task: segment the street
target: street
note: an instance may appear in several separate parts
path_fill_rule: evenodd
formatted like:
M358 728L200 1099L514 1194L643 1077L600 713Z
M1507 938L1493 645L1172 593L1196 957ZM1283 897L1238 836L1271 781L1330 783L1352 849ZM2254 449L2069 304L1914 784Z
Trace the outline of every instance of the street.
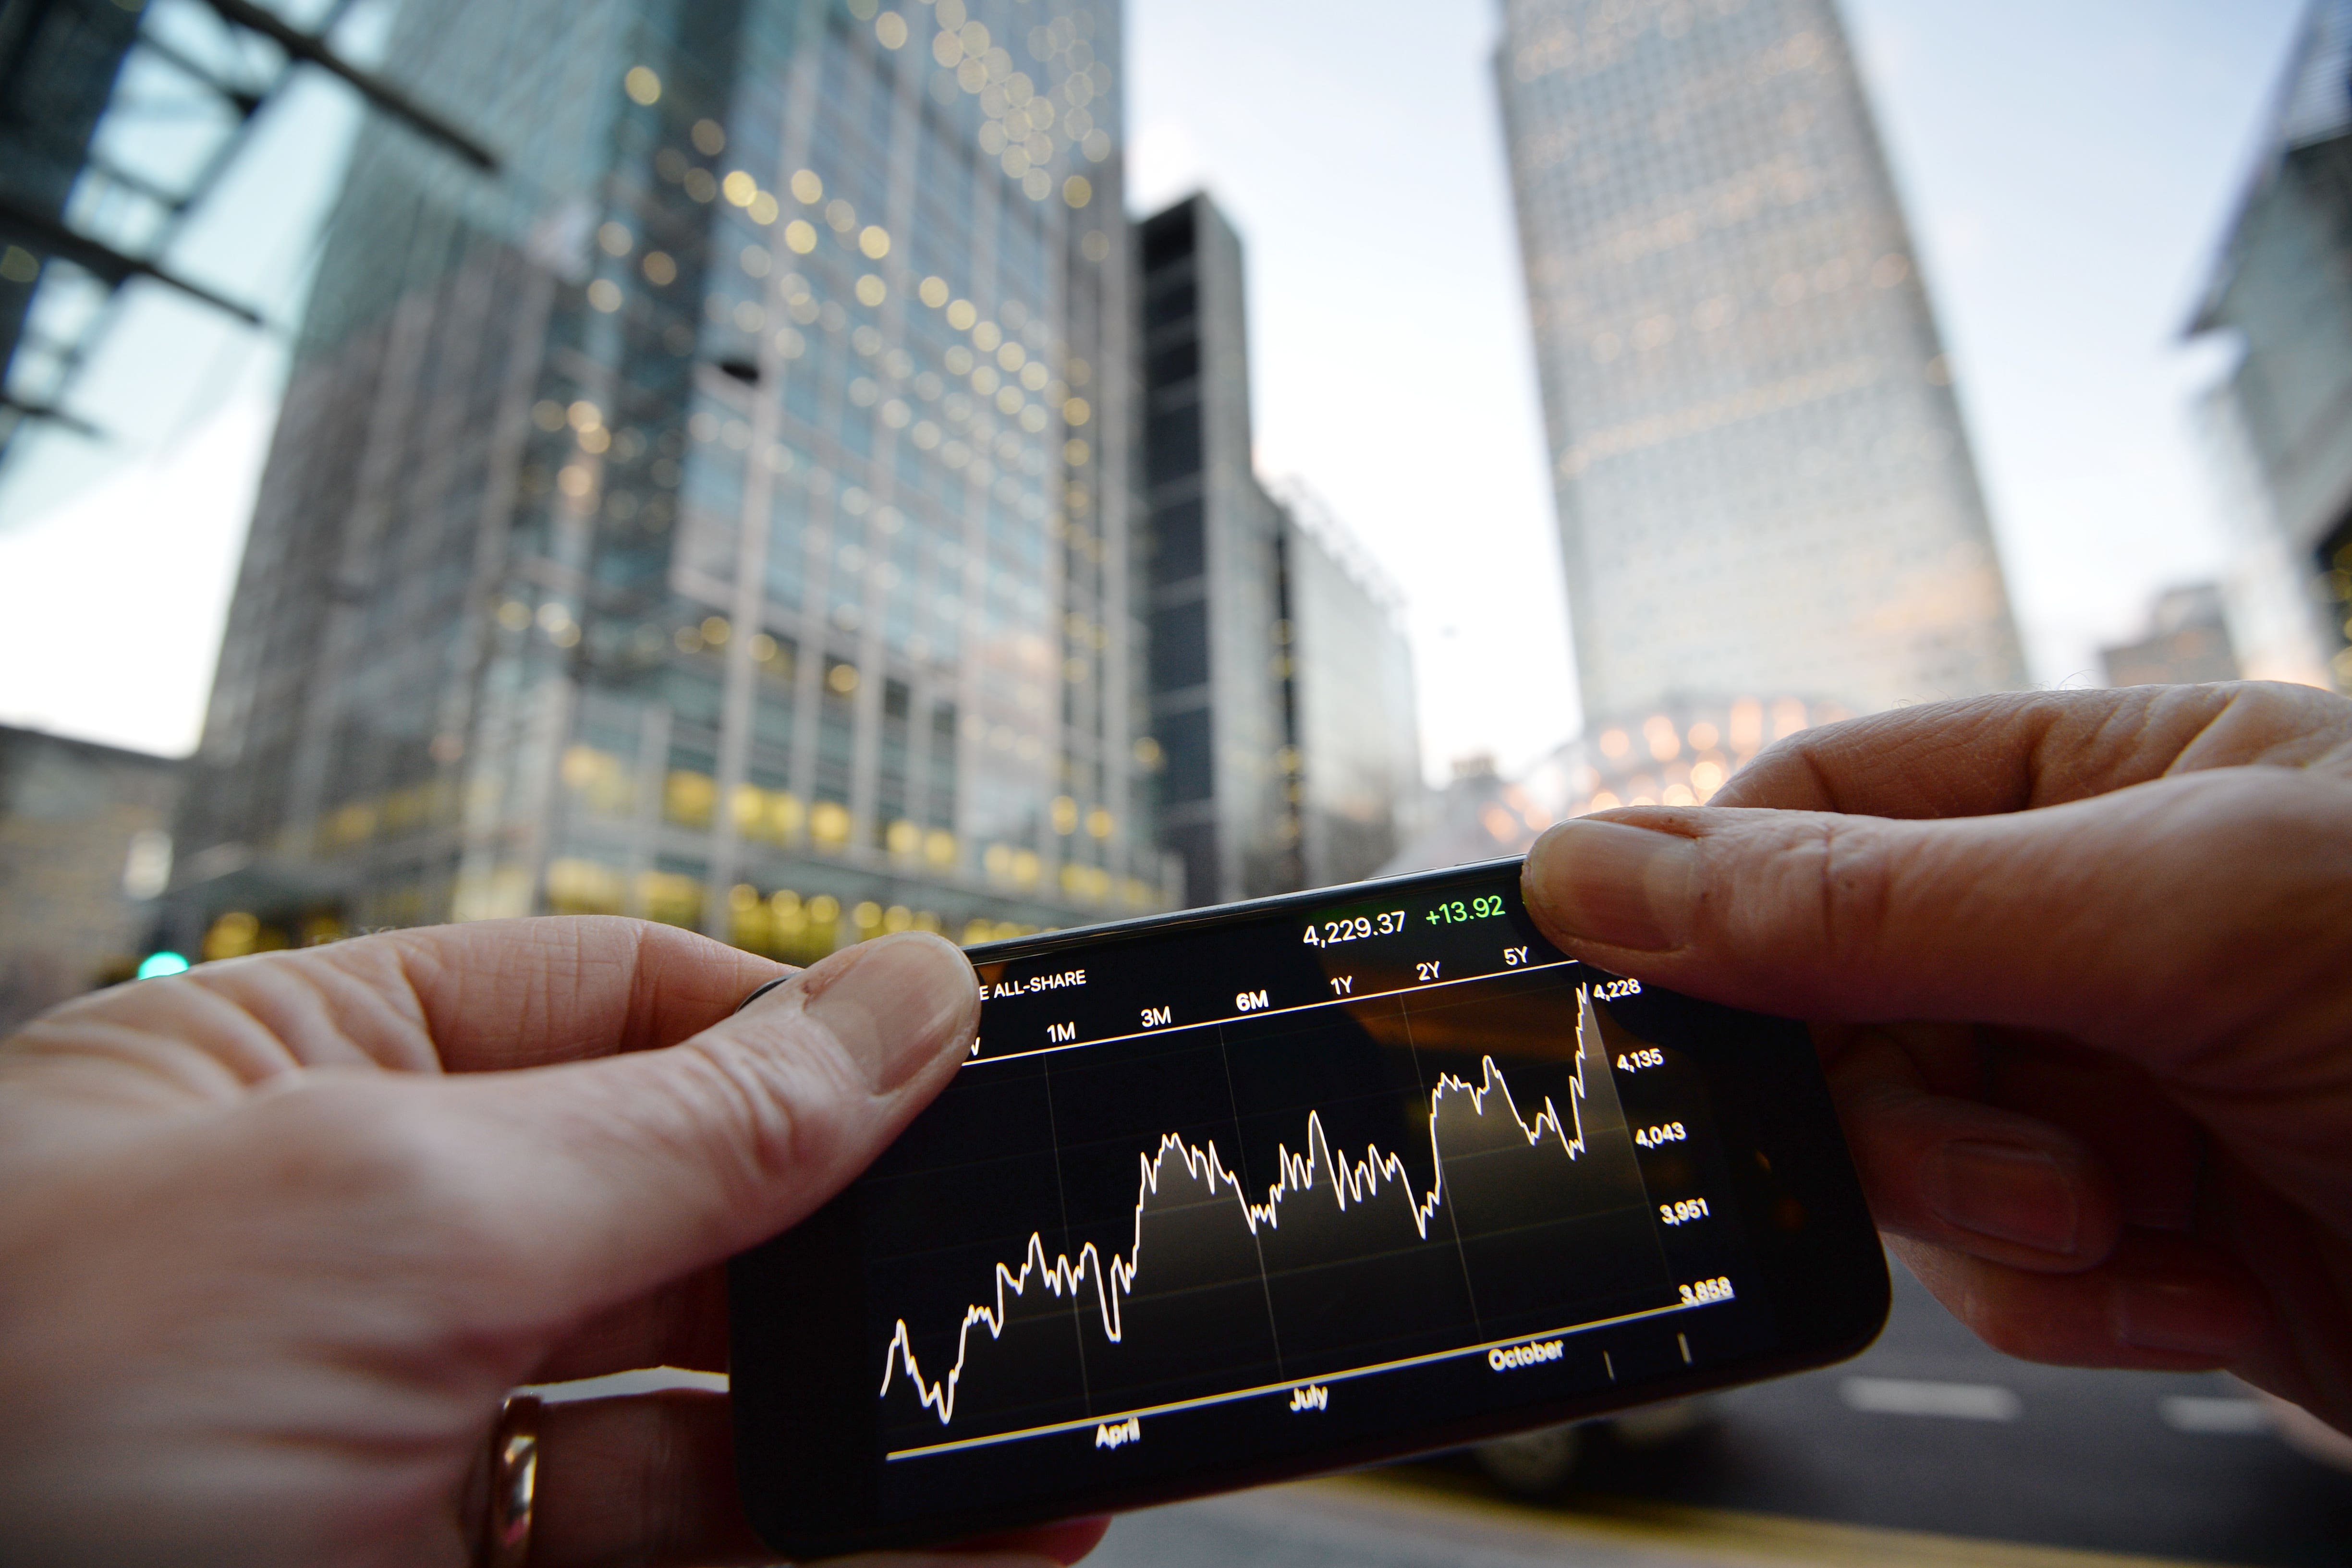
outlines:
M1895 1312L1880 1343L1853 1364L1718 1396L1701 1430L1664 1448L1633 1452L1599 1440L1559 1498L1511 1500L1461 1457L1324 1482L1185 1504L1121 1519L1094 1560L1107 1568L1188 1568L1189 1564L1355 1565L1359 1568L1508 1568L1538 1562L1651 1568L1735 1562L1911 1562L2075 1565L2123 1560L2294 1565L2352 1563L2352 1479L2286 1448L2238 1385L2222 1377L2081 1372L2011 1361L1983 1347L1897 1267Z

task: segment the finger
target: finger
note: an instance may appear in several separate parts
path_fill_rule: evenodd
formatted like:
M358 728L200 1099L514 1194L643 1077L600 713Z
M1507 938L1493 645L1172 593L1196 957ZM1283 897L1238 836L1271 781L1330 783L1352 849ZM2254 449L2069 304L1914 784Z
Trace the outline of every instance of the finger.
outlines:
M1875 1219L1883 1230L2018 1269L2039 1271L2078 1271L2100 1264L2114 1248L2119 1229L2116 1193L2106 1170L2077 1141L2047 1124L1994 1107L1929 1092L1919 1071L1889 1030L1859 1030L1831 1066L1829 1082Z
M1957 1098L1982 1100L1988 1098L1986 1066L1978 1029L1966 1023L1907 1021L1894 1023L1857 1024L1823 1019L1809 1026L1825 1070L1833 1070L1849 1051L1888 1042L1900 1051L1921 1088L1931 1093Z
M540 1414L538 1489L533 1510L531 1560L536 1568L600 1568L606 1564L750 1563L774 1559L749 1526L736 1489L729 1398L724 1395L693 1390L547 1405Z
M1641 808L1560 823L1537 841L1523 879L1529 913L1552 939L1596 964L1720 1001L1814 1019L1971 1020L2053 1030L2149 1062L2252 1026L2278 998L2332 997L2342 961L2338 934L2352 927L2352 794L2299 769L2241 768L2210 771L2038 810L1930 822L1756 810Z
M2229 1236L2236 1256L2259 1282L2277 1325L2258 1352L2234 1368L2242 1376L2311 1411L2347 1433L2352 1433L2352 1364L2341 1352L2352 1340L2352 1249L2341 1232L2284 1197L2247 1163L2222 1152L2216 1155L2200 1206L2200 1223L2209 1234Z
M2189 1371L2222 1368L2261 1354L2270 1317L2258 1290L2233 1260L2210 1247L2179 1237L2128 1231L2099 1268L2070 1274L2029 1271L1904 1237L1890 1238L1889 1247L1943 1304L1991 1347L2021 1359L2075 1366Z
M388 959L410 992L447 1071L461 1071L526 1067L669 1045L721 1021L757 986L788 971L785 967L690 932L653 923L608 917L571 917L450 925L392 934ZM321 958L359 966L358 944L340 944L318 950ZM382 986L382 970L372 965L366 977Z
M1909 819L1990 814L2080 800L2174 773L2256 762L2298 767L2352 749L2352 704L2315 689L2254 683L2008 694L1908 707L1807 731L1776 745L1744 768L1712 798L1714 805L1831 811Z
M2113 1179L2121 1221L2140 1228L2186 1230L2192 1219L2207 1140L2198 1123L2145 1069L2110 1051L2094 1051L2046 1031L1987 1029L1969 1031L1983 1042L1982 1087L1977 1098L2060 1129L2081 1144Z
M962 954L938 936L913 932L877 938L833 956L678 1046L597 1061L418 1084L432 1096L429 1134L461 1166L467 1193L497 1195L497 1209L479 1220L482 1257L467 1261L486 1281L480 1298L519 1313L507 1326L564 1329L775 1235L828 1199L877 1155L956 1069L978 1017L977 983Z
M540 1462L530 1559L535 1568L593 1568L772 1563L777 1555L754 1534L742 1509L734 1468L729 1396L693 1391L548 1405L539 1417ZM1090 1519L1013 1532L936 1552L889 1553L848 1560L872 1568L1030 1567L1075 1563L1100 1541L1108 1521Z
M49 1020L51 1033L69 1026L75 1055L101 1052L135 1062L183 1089L221 1096L299 1067L371 1064L415 1073L526 1067L669 1045L723 1019L755 986L788 970L782 966L677 928L614 917L559 917L446 925L358 938L319 948L204 965L184 976L103 991Z
M716 1266L696 1270L667 1285L599 1313L571 1333L529 1373L524 1381L534 1384L562 1382L656 1367L707 1372L728 1371L728 1298L725 1269Z

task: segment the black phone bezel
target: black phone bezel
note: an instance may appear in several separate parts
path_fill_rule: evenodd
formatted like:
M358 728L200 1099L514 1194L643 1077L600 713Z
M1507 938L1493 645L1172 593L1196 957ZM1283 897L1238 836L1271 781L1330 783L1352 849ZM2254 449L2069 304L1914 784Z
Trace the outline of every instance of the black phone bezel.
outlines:
M1339 1443L1315 1452L1116 1485L1087 1485L1065 1499L950 1511L919 1520L882 1521L867 1504L875 1458L844 1434L864 1431L874 1396L861 1354L863 1298L855 1291L810 1291L805 1281L854 1277L854 1214L838 1200L730 1265L730 1385L738 1482L748 1521L770 1547L796 1559L969 1539L1066 1517L1116 1511L1438 1451L1497 1436L1815 1368L1860 1353L1883 1328L1891 1298L1885 1258L1808 1033L1801 1024L1675 995L1672 1002L1706 1027L1706 1046L1683 1048L1703 1075L1744 1214L1770 1219L1747 1228L1755 1269L1764 1275L1782 1347L1773 1353L1633 1385L1631 1395L1601 1392L1417 1428L1410 1437ZM1131 940L1334 904L1391 889L1422 891L1492 879L1524 863L1513 858L977 946L970 951L975 964L1022 959L1108 941Z

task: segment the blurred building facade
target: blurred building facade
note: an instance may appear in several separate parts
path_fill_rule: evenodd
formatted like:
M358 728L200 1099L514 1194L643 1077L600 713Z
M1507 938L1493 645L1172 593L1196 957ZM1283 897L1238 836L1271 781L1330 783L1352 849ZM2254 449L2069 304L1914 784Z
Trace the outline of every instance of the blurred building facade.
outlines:
M2218 584L2203 583L2170 590L2158 596L2151 609L2147 634L2131 643L2100 650L2105 683L2111 686L2190 684L2237 680L2242 674L2228 625L2222 591Z
M871 0L416 1L400 11L384 73L457 113L506 160L496 181L398 134L364 135L332 223L241 572L186 811L175 908L222 952L276 936L537 911L631 913L688 925L790 959L909 925L974 938L1171 905L1181 890L1154 841L1124 433L1132 415L1129 236L1121 214L1119 11L1109 0L949 0L883 11Z
M0 726L0 1035L48 1007L99 986L129 978L146 948L172 860L171 823L181 784L181 765L175 759Z
M1282 602L1275 636L1289 752L1279 759L1287 777L1286 795L1299 842L1303 886L1325 886L1372 877L1423 825L1424 795L1414 673L1399 591L1315 495L1296 480L1273 488L1282 524L1277 538Z
M1142 488L1150 520L1149 590L1150 747L1160 767L1162 841L1183 860L1188 903L1203 904L1361 878L1394 853L1401 821L1419 792L1419 747L1409 652L1390 591L1311 496L1276 498L1254 473L1243 249L1234 229L1207 195L1194 195L1137 225L1141 286Z
M0 5L0 235L7 243L0 251L0 376L5 378L19 341L47 248L38 243L42 228L63 225L69 194L86 162L90 141L140 25L136 9L70 0L7 0ZM0 446L5 446L21 403L12 396L7 422L0 424Z
M1542 758L1516 779L1503 779L1488 758L1465 758L1429 814L1428 823L1383 868L1395 874L1526 852L1540 832L1557 821L1622 806L1704 804L1734 773L1772 743L1853 716L1843 706L1784 696L1668 700L1633 723L1603 722Z
M1790 693L1861 710L2014 686L2025 679L2020 647L1945 358L1878 140L1832 0L1718 0L1631 9L1602 0L1507 0L1496 67L1549 436L1587 723L1640 723L1662 704L1691 694Z
M2255 168L2224 234L2214 268L2189 329L2191 334L2225 333L2239 350L2233 370L2200 400L2199 413L2240 549L2229 586L2231 618L2252 675L2326 682L2352 692L2352 0L2315 0L2308 9L2262 136Z

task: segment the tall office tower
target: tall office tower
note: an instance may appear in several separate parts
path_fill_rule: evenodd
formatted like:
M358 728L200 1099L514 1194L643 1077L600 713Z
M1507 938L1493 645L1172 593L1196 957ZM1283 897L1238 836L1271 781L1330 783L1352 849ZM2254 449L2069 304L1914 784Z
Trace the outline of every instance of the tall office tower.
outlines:
M1242 246L1232 226L1206 195L1195 195L1137 225L1142 272L1143 483L1150 513L1148 695L1163 841L1182 858L1189 904L1238 899L1367 876L1394 851L1400 823L1421 789L1410 653L1395 612L1395 596L1314 498L1299 490L1277 501L1254 474Z
M1580 683L1589 721L1636 716L1677 694L1801 694L1864 709L2018 685L2025 675L1980 494L1907 234L1832 0L1717 0L1628 9L1609 0L1507 0L1496 66L1550 446Z
M331 225L235 600L184 833L184 904L211 922L209 953L352 927L546 911L638 913L792 958L904 925L995 936L1172 903L1173 870L1153 844L1131 721L1137 689L1123 466L1131 331L1118 143L1120 18L1113 0L934 0L879 10L875 0L418 0L399 11L386 71L468 121L508 162L493 183L393 128L364 136Z
M2256 166L2229 225L2189 331L2230 335L2240 351L2232 371L2202 399L2200 412L2239 539L2230 583L2231 618L2250 675L2326 683L2352 692L2352 0L2313 0L2267 117Z

